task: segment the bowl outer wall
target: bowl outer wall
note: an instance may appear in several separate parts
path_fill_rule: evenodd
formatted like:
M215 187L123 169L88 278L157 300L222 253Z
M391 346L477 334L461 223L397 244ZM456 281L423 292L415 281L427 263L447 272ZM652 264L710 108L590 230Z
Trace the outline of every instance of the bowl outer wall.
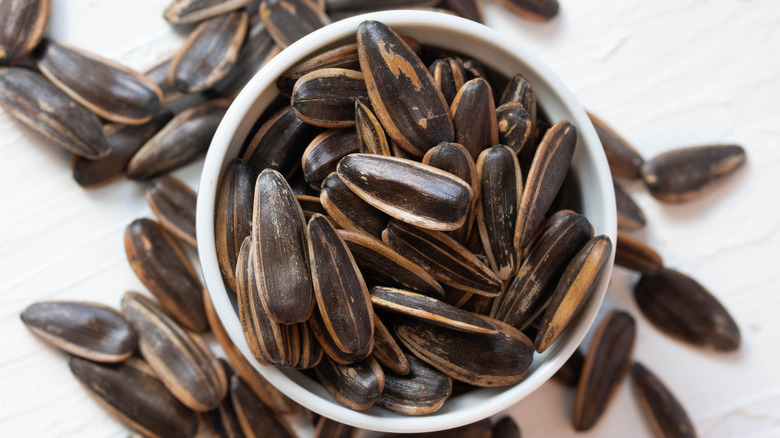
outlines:
M580 344L595 319L605 295L614 260L614 250L607 267L607 271L598 287L578 316L543 355L535 355L531 370L524 381L509 387L479 389L451 399L436 413L419 417L401 416L374 406L366 411L354 411L339 404L318 384L296 371L263 366L255 361L244 338L241 325L223 282L216 255L214 227L214 209L221 176L230 160L236 157L245 138L262 111L276 96L275 79L304 58L355 37L357 27L363 20L377 20L389 25L401 34L417 38L425 44L434 45L470 56L509 77L520 71L533 85L538 101L552 121L568 119L578 128L578 143L572 165L581 188L584 213L593 224L596 235L605 234L616 242L616 210L611 175L598 137L583 108L561 80L531 52L519 43L481 24L450 15L425 11L384 11L341 20L308 35L287 48L265 65L244 88L229 108L214 136L206 157L198 193L196 220L198 249L203 274L217 313L233 342L258 371L288 397L316 413L355 427L384 432L410 433L443 430L475 422L504 410L533 392L557 371Z

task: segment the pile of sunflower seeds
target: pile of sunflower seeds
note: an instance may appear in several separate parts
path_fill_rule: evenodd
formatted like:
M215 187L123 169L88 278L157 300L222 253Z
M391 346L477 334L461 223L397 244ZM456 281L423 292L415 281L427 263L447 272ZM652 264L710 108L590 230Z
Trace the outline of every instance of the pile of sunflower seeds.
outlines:
M565 177L576 132L566 121L549 126L528 82L519 75L507 82L503 96L494 94L502 82L476 62L391 34L416 76L428 78L423 93L409 101L432 106L426 117L404 117L389 93L376 38L390 38L379 23L364 27L364 43L345 46L313 57L277 80L281 97L258 122L241 156L227 171L221 193L217 214L220 261L227 286L237 294L254 356L262 362L315 370L313 374L336 399L358 410L374 404L413 416L437 410L449 395L476 386L506 385L520 380L535 350L545 350L587 297L612 247L606 238L591 237L588 223L562 195L577 193ZM335 19L366 11L404 7L444 9L481 22L479 1L361 0L174 1L163 14L170 23L199 23L181 49L142 73L43 36L49 13L49 1L0 2L0 78L0 107L73 154L73 178L84 187L101 185L123 174L135 180L150 180L146 197L158 220L138 219L126 229L125 244L132 268L158 301L131 291L122 299L122 313L97 303L53 302L32 304L21 317L34 334L71 354L72 373L118 419L145 436L193 436L201 426L220 436L294 435L284 415L302 410L261 377L234 346L220 324L184 247L196 245L194 230L195 191L166 174L202 156L228 105L247 80L283 47ZM656 252L628 234L646 225L641 210L616 182L619 228L615 263L642 274L634 293L642 315L663 331L692 344L730 352L739 346L739 329L723 306L698 282L666 266ZM636 325L630 315L615 310L600 323L586 355L578 351L555 378L577 388L572 424L582 431L595 425L628 369L648 419L661 436L696 436L683 407L655 375L630 359ZM652 195L662 202L687 202L742 166L746 152L737 145L702 146L669 152L647 162L606 124L591 115L616 179L641 179ZM292 263L309 277L309 301L268 300L285 280L299 281L299 275L275 278L277 263ZM557 15L557 1L500 0L509 10L538 21ZM465 436L520 436L516 425L507 418L492 427L484 421L448 433ZM352 436L356 430L310 414L320 436ZM210 329L233 365L216 358L200 337ZM498 375L477 358L493 356L497 348L509 349ZM281 261L269 256L285 249L286 241L304 253ZM260 218L269 214L286 218L285 235ZM580 237L577 244L551 245L552 238L564 234ZM452 357L453 345L472 349L474 357ZM553 160L555 166L534 166L537 156ZM345 323L343 311L360 317Z

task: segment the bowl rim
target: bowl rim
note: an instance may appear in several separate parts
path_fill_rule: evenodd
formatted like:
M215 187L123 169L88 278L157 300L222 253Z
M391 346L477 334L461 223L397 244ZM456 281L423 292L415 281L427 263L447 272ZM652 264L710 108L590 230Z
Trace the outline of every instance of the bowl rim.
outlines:
M228 296L217 261L214 226L214 209L226 153L234 139L238 128L255 102L268 87L275 87L276 78L305 57L355 33L359 24L366 20L375 20L391 25L416 26L454 30L469 38L476 38L510 53L543 80L571 116L570 120L578 129L580 145L585 147L595 166L596 185L603 202L604 221L600 231L615 242L617 230L614 194L607 160L595 131L584 109L559 77L535 55L521 44L484 25L460 17L429 11L396 10L370 13L335 22L308 35L291 45L273 58L254 76L238 95L227 111L214 135L205 160L198 191L196 213L196 231L201 270L217 315L235 345L260 374L291 399L311 410L334 420L357 427L381 432L416 433L448 429L472 423L495 414L511 406L535 391L555 373L574 352L593 324L604 298L614 262L613 250L602 281L578 316L578 327L557 355L549 359L528 378L464 409L458 408L451 412L414 417L395 414L388 411L387 416L370 415L344 407L334 400L324 399L304 388L274 367L264 367L254 360L242 333L240 323Z

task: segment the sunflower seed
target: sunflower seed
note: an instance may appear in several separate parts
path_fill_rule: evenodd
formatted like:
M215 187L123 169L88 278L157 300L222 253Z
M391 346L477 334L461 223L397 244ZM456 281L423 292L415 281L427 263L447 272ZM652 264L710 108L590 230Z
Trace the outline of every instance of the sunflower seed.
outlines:
M389 373L385 374L385 385L381 397L377 402L377 405L394 412L406 415L424 415L438 411L452 392L452 382L451 378L426 364L412 355L406 355L405 358L409 365L408 375L400 375Z
M651 194L660 201L671 203L681 203L690 201L695 199L717 182L735 173L746 162L746 154L744 149L737 145L712 145L680 149L664 153L645 163L641 169L642 178Z
M249 26L245 39L237 56L235 63L225 76L211 88L223 96L231 96L238 92L260 69L263 65L281 51L266 29L266 25L260 18L259 14L253 13L249 19Z
M473 194L472 201L467 218L463 225L455 230L446 233L461 243L466 243L472 231L474 220L476 216L476 208L480 191L480 180L477 172L476 165L470 154L463 146L456 143L442 143L426 152L421 163L443 170L456 176L466 182L472 189Z
M490 82L489 76L485 67L475 59L466 58L461 60L461 63L466 73L466 79L467 81L479 78L486 80L489 84ZM491 86L494 92L496 90ZM496 100L494 96L494 101Z
M483 23L483 14L480 0L441 0L441 6L454 12L458 15L476 22Z
M350 154L359 152L360 147L356 131L352 129L331 129L324 132L315 138L304 151L301 158L304 175L307 182L315 189L320 189L323 180L330 174L335 171L338 163L342 158Z
M180 24L193 23L224 14L243 7L252 1L250 0L174 0L165 10L163 14L163 18L173 24Z
M132 269L141 281L158 299L164 308L185 327L196 332L204 332L207 327L201 294L202 286L196 273L186 254L178 243L154 221L149 219L137 219L126 228L124 240L126 253Z
M241 378L243 384L247 385L258 398L275 412L280 414L293 413L299 410L298 406L285 396L261 375L247 360L241 352L233 343L219 319L207 290L204 288L204 305L208 321L213 334Z
M618 228L621 230L631 231L638 230L644 227L646 223L646 219L642 210L626 192L616 182L614 185L615 192Z
M173 56L177 53L173 52L161 58L160 60L142 72L159 87L162 93L161 104L168 104L183 97L185 94L178 90L172 83L168 81L168 74Z
M492 438L521 438L521 433L519 428L515 421L510 417L507 416L502 418L496 422L493 428Z
M261 172L267 168L279 171L286 175L290 174L300 162L300 157L306 148L321 130L300 120L295 114L293 108L288 106L282 109L261 125L255 134L249 137L242 156L242 160L251 166L257 172Z
M355 362L369 356L373 345L373 312L367 287L359 270L347 246L326 218L320 215L314 215L308 224L306 235L308 242L311 269L318 310L315 314L314 332L328 356L339 363Z
M174 398L145 362L139 359L132 358L123 363L106 365L96 363L72 356L68 362L71 371L76 378L96 399L102 406L124 424L145 436L154 437L188 438L194 436L198 427L198 419L195 413Z
M195 224L196 192L181 181L170 176L165 175L151 180L146 191L147 201L163 228L186 243L193 247L197 247L195 232Z
M659 272L663 267L663 260L660 255L646 244L623 233L619 232L618 234L615 258L615 264L635 271L644 274L653 274Z
M235 267L241 244L251 233L252 216L253 212L255 174L251 167L238 160L233 160L227 167L222 179L219 195L216 201L216 209L215 228L217 257L222 275L231 291L237 291Z
M358 49L361 68L364 74L369 96L375 113L381 122L386 132L401 148L414 155L421 156L430 148L442 142L453 141L454 129L451 115L445 99L422 62L404 41L392 29L381 23L373 21L364 21L358 29Z
M534 155L533 161L527 176L519 211L516 229L517 245L522 251L529 245L536 229L543 220L547 211L552 203L568 172L577 141L577 131L573 125L564 120L557 123L546 132Z
M509 103L519 103L528 113L531 121L534 122L537 117L537 101L535 93L529 81L521 74L515 74L505 88L499 101L499 107Z
M548 306L541 321L535 343L537 351L543 353L555 341L571 319L575 317L603 278L612 250L611 240L605 234L593 238L572 258L559 280L555 290L552 295Z
M260 5L260 17L265 23L270 34L279 46L286 47L304 36L330 23L328 16L312 0L263 0Z
M450 57L438 59L431 64L428 69L432 76L434 81L441 91L448 105L451 105L456 96L466 81L465 78L465 72L461 63L457 59Z
M123 297L121 303L122 311L139 333L139 346L142 355L173 395L192 410L207 411L216 407L227 393L227 381L222 367L203 341L196 335L190 335L166 315L159 306L150 299L136 292L127 292Z
M326 417L320 417L319 422L318 420L314 434L314 438L353 438L357 431L354 427L334 421Z
M76 49L53 40L46 40L40 45L37 62L38 68L50 81L76 101L100 117L117 123L140 124L147 122L159 111L162 93L155 83L145 76L122 65L87 52Z
M499 331L494 334L469 333L443 328L411 320L399 321L394 329L400 342L419 358L454 379L476 386L490 387L510 385L522 380L531 362L533 354L533 343L521 332L499 321L481 316Z
M385 375L377 361L373 357L369 357L364 361L349 365L342 365L328 358L322 361L315 369L317 375L321 383L330 394L341 404L354 410L365 410L372 406L381 396L385 383Z
M521 329L525 329L545 308L552 296L556 283L575 254L582 249L593 234L593 228L585 217L571 211L560 211L550 217L546 223L542 224L540 233L524 257L519 271L495 306L491 316Z
M254 255L254 273L261 302L271 319L282 324L290 324L306 321L311 315L314 308L314 301L306 249L305 220L301 207L285 179L275 170L265 170L258 176L255 187L254 212L252 222L252 235Z
M441 431L424 433L410 434L385 434L381 438L491 438L492 432L489 418L463 426L451 429ZM457 385L458 381L453 383Z
M387 225L389 218L386 214L375 208L353 193L339 178L337 174L333 173L323 180L320 198L322 206L335 223L345 230L365 233L378 238Z
M382 237L385 243L429 272L439 282L461 291L474 293L487 296L497 296L502 290L502 284L500 278L462 245L448 236L440 232L424 230L392 219Z
M630 180L634 180L640 178L640 169L644 163L642 156L635 150L633 146L617 133L608 125L591 113L587 113L602 144L604 150L613 176Z
M299 78L315 70L327 68L338 68L354 70L360 70L358 54L358 47L356 43L352 43L334 48L306 60L297 65L277 79L276 83L279 93L288 97L292 96L292 92L294 85ZM420 43L416 39L405 36L401 38L419 55L420 49Z
M490 86L486 80L478 78L466 82L459 90L452 103L451 108L455 132L455 142L463 145L469 152L475 161L481 151L499 143L496 109Z
M355 102L358 98L367 96L366 84L360 71L336 68L326 68L313 71L303 76L295 83L291 101L297 117L303 121L312 125L328 128L339 128L355 126Z
M277 323L271 319L261 301L253 268L254 260L254 246L251 237L247 237L241 245L236 265L237 287L237 306L239 315L246 341L255 359L263 365L271 364L276 365L291 366L287 361L288 357L286 341L287 326Z
M201 92L211 87L227 75L236 62L239 51L246 35L248 24L248 14L244 11L236 11L211 18L201 23L190 35L171 61L168 79L178 90L187 93Z
M504 282L516 274L520 264L520 250L515 239L515 229L521 196L523 192L522 177L518 161L514 151L507 146L499 145L485 150L480 154L476 165L480 180L481 191L479 205L477 209L477 222L483 246L491 267Z
M558 0L498 0L498 2L508 10L523 18L539 22L549 21L557 15L559 10Z
M107 156L110 151L99 120L96 116L53 85L43 75L21 68L9 67L0 69L0 104L8 114L74 154L91 159L99 159Z
M478 316L445 303L434 298L400 289L378 286L374 286L371 290L371 300L374 306L382 310L400 314L418 319L429 324L437 325L447 328L472 333L485 333L489 334L496 333L496 328Z
M26 308L20 317L29 330L42 339L71 354L98 362L120 362L130 357L137 345L137 334L128 321L117 311L101 304L83 302L51 301L36 303Z
M339 14L372 11L396 9L407 9L411 7L422 6L431 6L437 4L438 0L325 0L326 9L329 14Z
M210 144L211 140L231 101L226 99L215 99L204 102L177 115L159 132L147 142L133 157L128 165L127 172L129 178L135 180L148 180L163 173L169 172L179 168L193 161L206 152Z
M0 2L0 64L13 64L29 54L39 43L46 28L50 11L50 0L30 0L26 1L12 1Z
M83 187L95 187L107 182L124 173L127 166L132 157L145 143L171 120L174 115L169 111L161 111L148 122L142 125L133 125L111 124L104 125L103 132L111 151L108 156L97 160L91 160L75 155L72 160L72 167L74 180Z
M237 376L233 376L230 381L230 397L240 425L244 435L248 438L271 437L276 437L283 438L296 436L287 422L283 417L278 416L261 400L257 398L244 381Z
M377 239L358 232L339 230L339 236L345 241L361 272L365 278L374 284L379 284L404 288L430 296L440 297L445 294L441 286L427 271L410 260L404 257Z
M366 153L391 156L390 147L385 133L379 121L374 114L370 107L370 103L367 98L360 97L355 102L355 125L361 153Z
M650 371L640 363L633 363L630 368L630 373L633 384L634 392L639 400L646 417L657 437L680 438L696 438L695 429L685 410L668 388Z
M585 360L574 403L573 416L573 425L576 430L582 431L591 429L600 418L619 386L631 362L631 357L635 339L635 320L625 312L612 310L602 321L595 333Z
M392 372L399 375L408 375L410 371L410 366L409 361L392 335L375 312L374 317L374 324L375 328L374 335L374 347L372 351L372 357L376 359L379 363ZM386 383L388 375L386 375Z
M453 230L463 225L472 201L472 190L464 181L446 172L410 160L367 154L352 154L341 160L337 167L338 176L354 193L373 206L395 218L412 224L434 230Z
M204 422L213 434L219 438L243 438L243 434L241 430L239 422L231 400L226 396L219 405L214 409L205 413L202 417ZM224 359L220 358L218 361L226 376L227 383L235 374L228 362Z
M740 331L730 314L714 296L695 280L679 272L668 269L663 269L656 274L643 275L634 290L634 296L641 311L656 327L669 334L694 345L708 346L720 351L733 351L739 348L740 340Z
M527 160L533 156L533 130L534 132L533 120L527 110L519 102L510 102L499 106L496 110L499 138L499 143L509 147L519 156Z
M294 368L304 370L310 369L316 367L323 359L324 353L318 341L312 331L309 324L305 323L299 323L288 327L289 338L287 340L289 346L288 353L289 357L288 361Z
M579 348L569 357L569 358L557 372L553 375L553 379L569 387L576 387L579 381L584 361L584 356Z

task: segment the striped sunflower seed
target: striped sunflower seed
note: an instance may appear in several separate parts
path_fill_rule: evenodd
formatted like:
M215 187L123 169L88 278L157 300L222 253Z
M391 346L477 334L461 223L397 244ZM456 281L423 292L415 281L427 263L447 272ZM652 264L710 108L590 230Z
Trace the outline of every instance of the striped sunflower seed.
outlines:
M492 334L498 332L494 326L479 316L467 311L462 310L431 297L399 289L380 286L374 286L370 291L372 304L381 310L396 313L418 319L429 324L436 325L450 329L472 333L481 333Z
M318 309L314 314L313 329L327 355L336 362L344 364L362 360L372 352L374 331L373 312L367 287L359 270L346 244L326 218L320 215L314 215L308 224L306 232L314 290Z
M21 315L21 320L31 332L55 346L71 354L97 362L120 362L130 357L137 345L137 334L128 321L117 311L105 305L94 303L66 301L50 301L36 303L26 308Z
M616 204L618 227L620 230L631 231L642 229L646 223L646 219L644 213L631 197L623 190L621 186L616 183L614 184Z
M644 274L653 274L659 272L663 267L663 260L660 255L646 244L619 231L617 241L615 259L615 264L635 271Z
M410 364L407 357L395 339L379 317L374 313L374 324L375 328L374 335L374 347L372 351L372 357L376 359L384 368L397 375L408 375L410 372ZM386 383L389 376L389 374L386 374Z
M198 25L172 59L169 69L168 80L179 90L185 93L194 93L203 91L213 86L227 75L236 63L240 49L246 36L248 24L248 14L244 11L236 11L210 18Z
M150 67L142 72L159 87L162 93L161 104L168 104L184 97L184 93L178 90L173 84L168 81L168 74L170 70L170 64L176 52L165 55Z
M498 144L499 140L496 110L491 87L485 79L477 78L466 82L459 90L452 102L451 109L455 132L455 142L464 146L469 152L475 161L482 150Z
M567 121L563 120L557 123L546 132L534 155L533 161L527 176L520 206L516 228L517 245L522 251L530 244L534 233L544 218L563 182L568 173L571 161L577 141L577 129Z
M76 102L62 91L53 85L42 75L23 68L8 67L0 69L0 105L11 116L76 155L91 159L99 159L105 157L111 152L97 116Z
M106 365L75 357L71 357L68 362L71 371L76 378L95 398L102 406L124 424L147 437L157 437L186 438L194 436L198 428L198 418L194 412L173 397L147 363L140 359L132 358L122 363Z
M573 257L562 274L540 323L535 343L538 352L543 353L555 341L566 326L578 313L603 278L612 250L611 240L605 234L593 238Z
M163 228L170 233L193 247L197 247L195 232L195 226L196 192L181 181L171 176L165 175L151 180L146 191L147 201Z
M640 169L644 163L644 159L636 150L632 145L617 133L607 124L592 113L587 113L603 146L612 175L619 178L630 180L634 180L640 178Z
M361 153L366 153L391 156L390 146L383 128L370 107L370 103L367 98L360 97L355 102L355 126Z
M166 315L160 307L149 298L134 292L127 292L123 297L121 303L122 311L139 333L139 348L142 355L172 394L184 404L194 410L203 412L216 408L227 392L227 383L224 371L211 351L197 335L190 335Z
M674 150L662 154L645 163L641 169L641 176L650 193L658 200L670 203L684 203L695 199L718 182L735 173L746 161L746 151L739 145L708 145Z
M554 214L541 227L541 231L525 256L518 272L500 299L496 301L491 316L523 330L527 327L544 311L552 296L556 283L572 259L592 237L593 229L585 217L571 211L565 210Z
M252 221L254 197L254 190L256 175L252 168L238 160L234 160L227 167L222 179L219 195L216 201L216 211L215 226L217 258L222 275L231 291L235 292L237 289L235 269L239 251L244 239L250 235Z
M484 22L482 9L480 0L442 0L440 3L441 6L454 12L458 15L476 22L482 23Z
M484 263L462 245L450 237L440 232L424 230L392 219L383 235L383 241L396 251L419 265L426 270L438 281L442 284L458 290L488 296L495 296L502 292L503 286L499 277Z
M476 386L489 387L511 385L522 380L531 362L534 350L532 341L521 332L506 324L486 317L482 317L497 329L495 334L469 333L444 328L412 320L402 320L396 324L395 333L401 343L420 359L452 378Z
M324 388L341 404L354 410L365 410L375 404L382 394L385 384L385 374L376 359L370 356L362 362L346 365L335 362L329 358L325 358L315 369L316 374Z
M367 154L352 154L341 160L337 167L337 173L342 182L361 198L373 206L395 218L414 225L434 230L455 230L464 224L472 201L473 191L464 181L446 172L410 160Z
M669 269L663 269L656 273L643 275L634 290L634 296L640 310L656 327L670 335L694 345L711 347L720 351L734 351L740 347L740 331L735 321L721 303L697 281L677 271Z
M128 260L134 272L145 286L155 295L162 305L177 321L190 330L200 333L208 329L201 294L202 286L196 272L183 249L157 222L149 219L137 219L126 228L124 240Z
M202 415L205 424L216 437L221 438L242 438L243 436L239 422L234 408L230 398L226 396L218 406ZM225 374L228 383L235 374L235 373L228 362L224 358L219 358L218 361Z
M30 0L26 1L10 1L0 2L0 64L14 64L32 51L41 40L49 19L50 7L50 0Z
M466 75L462 65L459 60L451 57L446 57L435 60L428 68L432 76L434 81L443 94L448 105L451 105L456 96L466 81L465 78Z
M260 4L260 17L265 23L270 34L279 46L286 47L304 36L330 23L328 16L311 0L263 0Z
M254 211L252 222L252 242L254 254L253 265L260 299L270 318L281 324L292 324L306 321L311 315L314 308L314 301L306 246L305 221L303 212L289 185L282 175L273 170L265 170L258 176L255 186Z
M612 311L606 316L597 329L591 342L583 367L574 402L573 417L573 425L576 430L582 431L591 429L601 417L617 390L631 362L631 357L635 340L635 320L628 314L621 311Z
M506 146L498 145L483 151L479 156L476 165L480 180L481 193L477 213L477 222L484 250L491 266L502 281L506 281L516 274L520 266L520 250L515 239L515 228L518 218L518 212L523 191L522 176L518 160L513 150Z
M521 103L515 102L509 102L499 106L496 110L496 114L498 127L499 143L511 148L524 161L529 161L533 154L534 121L531 117L529 113Z
M170 111L162 111L156 115L148 122L142 125L107 124L103 126L104 134L111 151L108 156L97 160L92 160L75 155L72 160L73 179L82 187L95 187L108 182L118 176L124 174L129 162L138 150L153 136L158 132L174 117Z
M172 171L190 163L205 153L209 146L212 138L231 101L227 99L214 99L195 106L177 115L159 132L143 145L130 161L127 168L127 174L130 179L137 180L147 180L164 173Z
M380 239L382 231L386 228L389 218L385 213L375 208L351 191L341 180L336 173L331 173L322 183L320 195L320 199L322 206L333 221L342 229L368 234Z
M303 153L301 157L301 163L305 179L315 190L319 190L324 179L330 174L335 171L338 163L342 158L350 154L359 152L360 147L357 134L354 129L330 129L315 137Z
M276 414L260 399L253 393L245 382L237 376L233 376L230 381L230 396L233 406L244 436L248 438L274 437L285 438L291 438L296 436L286 419Z
M226 13L243 7L252 1L250 0L173 0L164 11L163 17L167 21L173 24L179 24L194 23Z
M569 358L557 372L553 375L553 379L569 387L576 387L579 381L585 358L581 350L578 348Z
M361 24L358 30L357 41L361 69L364 74L370 100L375 113L388 134L401 148L414 155L421 156L430 148L442 142L452 141L454 137L454 129L451 115L445 99L432 77L419 58L397 33L384 24L373 21L366 21Z
M145 76L122 65L90 53L82 51L53 40L44 40L37 52L37 64L39 69L50 81L76 101L97 115L113 122L128 124L140 124L148 122L159 110L162 93L155 83Z
M295 84L292 95L292 105L298 118L309 124L326 128L342 128L355 126L355 103L358 98L367 96L366 84L360 71L336 68L326 68L312 71L301 77Z
M639 400L646 418L650 424L657 437L678 438L696 438L695 429L684 408L661 380L643 365L635 362L631 365L630 373L635 395Z
M357 232L338 230L340 237L345 241L359 268L365 279L376 285L380 284L408 289L430 296L439 297L443 296L444 292L441 286L424 268L404 257L376 238Z
M385 374L385 385L381 397L376 403L377 405L394 412L406 415L424 415L438 411L452 392L452 381L450 377L429 366L414 356L406 354L405 358L410 366L407 375L401 375L390 373Z

